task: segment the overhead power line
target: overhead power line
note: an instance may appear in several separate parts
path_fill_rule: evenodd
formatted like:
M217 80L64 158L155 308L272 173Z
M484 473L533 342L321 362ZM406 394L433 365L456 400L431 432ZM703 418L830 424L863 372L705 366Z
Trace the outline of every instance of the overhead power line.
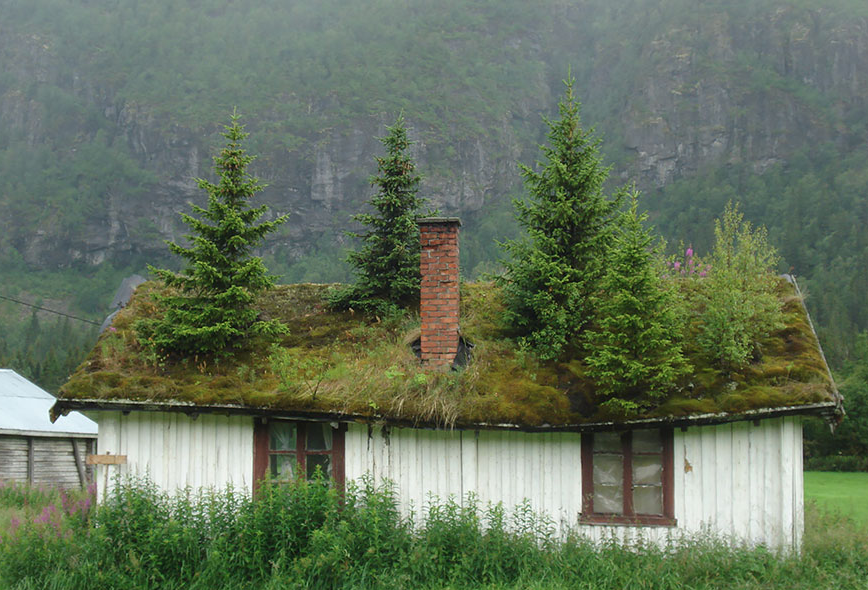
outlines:
M38 310L47 312L95 325L100 327L101 323L95 321L79 317L62 312L50 309L2 295L0 295L0 299L6 300L33 308Z

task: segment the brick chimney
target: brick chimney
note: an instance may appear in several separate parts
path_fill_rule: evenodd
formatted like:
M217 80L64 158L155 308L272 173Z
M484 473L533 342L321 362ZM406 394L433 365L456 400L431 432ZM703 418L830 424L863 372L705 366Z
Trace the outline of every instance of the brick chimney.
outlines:
M455 360L459 349L459 266L458 234L461 221L457 218L430 217L418 219L421 249L421 302L420 306L421 324L421 360L424 365L437 368L449 368Z

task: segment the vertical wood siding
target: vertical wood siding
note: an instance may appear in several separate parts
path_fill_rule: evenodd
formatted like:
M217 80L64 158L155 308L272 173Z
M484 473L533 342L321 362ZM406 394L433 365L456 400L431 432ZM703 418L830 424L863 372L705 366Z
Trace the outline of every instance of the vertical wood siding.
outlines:
M431 502L453 498L463 503L472 492L483 507L500 501L509 510L527 500L533 509L550 517L560 535L571 529L598 542L613 538L627 543L648 542L663 544L686 535L714 534L739 542L785 548L799 548L804 524L802 476L802 430L799 416L750 422L676 429L674 433L674 481L675 527L578 525L581 508L581 436L577 433L524 433L505 431L430 430L349 425L346 435L346 476L348 481L369 474L377 484L393 482L403 512L420 514ZM100 467L96 476L103 491L115 472L148 475L157 485L171 492L184 487L222 487L231 482L235 487L252 489L253 457L253 418L241 416L202 415L195 420L181 413L155 412L100 412L99 453L127 454L128 465Z
M799 548L803 529L802 432L800 417L762 420L758 425L748 422L677 429L674 434L674 479L675 527L655 527L578 525L581 508L581 441L578 433L555 433L533 434L503 431L441 431L374 427L351 424L346 437L346 470L348 481L370 473L376 483L393 481L403 512L418 512L432 501L451 497L463 502L472 491L482 504L501 502L509 509L527 500L534 510L550 517L561 535L572 529L598 542L613 538L627 543L648 542L663 544L686 535L714 534L740 543L763 544L777 548Z
M127 456L127 464L119 466L98 466L96 479L101 497L111 486L116 473L148 477L158 486L170 492L187 487L193 488L208 487L222 488L231 483L236 488L252 489L253 459L253 418L246 416L228 416L205 414L194 419L182 413L170 412L132 412L128 414L102 411L97 417L99 425L99 452Z

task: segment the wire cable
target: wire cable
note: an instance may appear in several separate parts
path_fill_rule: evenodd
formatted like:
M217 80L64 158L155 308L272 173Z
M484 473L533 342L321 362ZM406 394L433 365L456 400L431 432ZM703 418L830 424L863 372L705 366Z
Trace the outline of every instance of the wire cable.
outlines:
M99 326L102 323L79 317L62 312L46 308L33 304L2 295L0 295L0 299L6 300L42 311L48 312L76 320Z

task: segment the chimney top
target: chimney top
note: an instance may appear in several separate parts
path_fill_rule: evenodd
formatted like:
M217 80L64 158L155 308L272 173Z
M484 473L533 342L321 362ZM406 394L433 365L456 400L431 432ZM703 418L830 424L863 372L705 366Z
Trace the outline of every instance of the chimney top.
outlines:
M460 227L461 223L459 217L421 217L417 219L417 224L456 224Z

